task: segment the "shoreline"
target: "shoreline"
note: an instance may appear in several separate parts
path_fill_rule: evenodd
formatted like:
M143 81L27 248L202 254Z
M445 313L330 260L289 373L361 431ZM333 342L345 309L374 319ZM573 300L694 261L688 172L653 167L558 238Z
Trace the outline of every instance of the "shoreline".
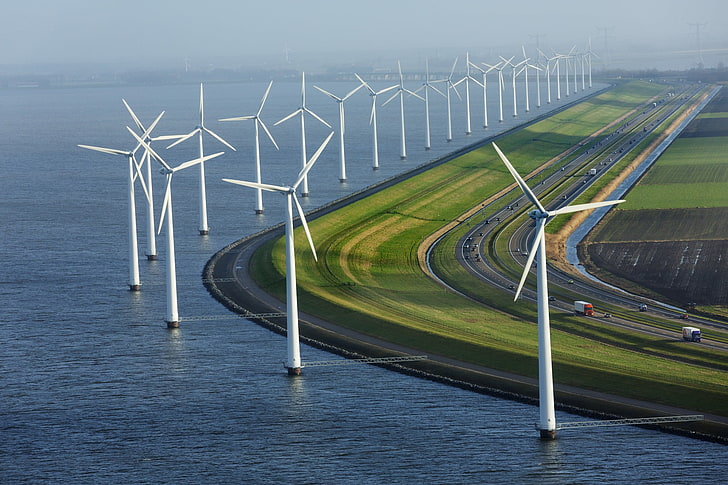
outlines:
M285 303L273 297L257 286L248 271L250 258L259 246L270 239L283 234L283 222L230 244L213 255L204 267L202 275L204 285L212 297L237 314L281 335L286 333ZM439 356L430 356L425 360L393 364L374 364L387 369L480 393L534 405L538 404L538 381L534 379L461 362ZM316 317L300 312L299 319L301 341L308 345L351 359L403 355L420 355L421 351L400 346L353 331ZM602 419L635 418L695 414L700 414L694 411L676 408L555 384L556 409L579 415ZM306 217L311 220L401 181L407 178L473 150L523 127L522 125L495 136L488 137L445 156L422 165L312 210ZM704 421L643 426L708 441L728 444L728 418L722 416L706 415Z

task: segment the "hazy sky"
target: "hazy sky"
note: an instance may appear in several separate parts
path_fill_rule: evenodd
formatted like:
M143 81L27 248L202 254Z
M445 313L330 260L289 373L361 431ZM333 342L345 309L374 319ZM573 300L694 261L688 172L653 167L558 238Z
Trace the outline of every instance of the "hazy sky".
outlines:
M286 46L295 59L328 52L338 62L365 52L391 52L395 55L413 50L439 52L453 50L479 52L505 47L514 50L522 44L534 46L538 35L541 48L565 51L575 44L585 49L590 36L595 52L604 51L605 33L608 47L612 52L657 50L696 51L698 30L702 46L707 52L728 51L728 2L721 0L617 0L595 2L587 0L461 0L450 2L443 0L264 0L25 0L21 1L3 1L0 7L0 65L41 63L116 62L148 64L155 62L173 62L186 58L192 60L233 59L246 63L268 58L275 63L283 59Z

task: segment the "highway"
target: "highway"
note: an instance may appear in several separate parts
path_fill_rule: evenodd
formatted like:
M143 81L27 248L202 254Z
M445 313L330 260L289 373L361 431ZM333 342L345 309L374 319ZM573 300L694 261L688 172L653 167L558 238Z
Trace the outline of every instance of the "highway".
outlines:
M642 106L630 117L592 135L543 166L528 178L524 177L530 188L549 211L570 204L657 128L662 122L688 103L704 86L687 85L679 91ZM520 189L516 188L484 207L465 221L471 228L458 242L456 255L460 263L483 282L514 294L530 249L534 223L526 213L533 208ZM549 265L548 274L551 310L573 314L573 300L584 299L594 303L595 317L608 324L668 339L681 339L680 328L684 325L697 326L704 330L711 329L727 330L725 324L691 316L688 321L679 318L685 311L665 304L628 294L618 289L600 285L594 281L562 272ZM717 338L708 340L704 338L700 345L728 351L728 340ZM522 292L522 299L535 301L535 276L531 276ZM647 304L647 311L639 311L640 304ZM507 237L505 244L501 239Z

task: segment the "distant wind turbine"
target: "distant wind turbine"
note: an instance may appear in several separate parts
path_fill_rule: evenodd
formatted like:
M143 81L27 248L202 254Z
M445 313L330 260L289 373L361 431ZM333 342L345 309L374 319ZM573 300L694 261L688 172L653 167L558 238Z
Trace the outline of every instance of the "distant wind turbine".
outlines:
M621 200L606 201L569 206L547 211L496 144L492 143L494 148L523 192L536 208L528 214L535 222L535 236L533 240L520 282L516 291L514 301L518 299L535 257L538 253L537 274L538 337L539 385L539 419L538 428L542 439L555 439L557 430L556 423L553 384L548 297L545 234L544 226L555 216L617 204L625 201Z
M270 82L261 100L256 114L252 115L222 119L218 120L222 122L231 121L236 121L253 120L255 124L255 145L256 167L256 179L258 183L262 183L260 151L260 141L259 132L261 127L277 150L279 149L278 145L270 132L260 117L262 111L272 86L273 81ZM256 190L256 205L255 214L261 214L264 212L262 197L262 189Z
M506 65L504 62L500 62L491 67L495 68L498 74L498 81L499 85L498 89L499 95L499 122L504 122L503 113L503 99L504 83L503 76L502 72ZM487 64L484 65L488 66Z
M306 139L305 122L305 116L307 114L313 117L329 128L332 126L314 112L307 108L306 103L305 78L305 72L302 72L301 103L300 107L274 124L276 126L296 116L300 116L301 136L301 160L302 168L306 166L307 160ZM301 196L306 197L309 195L308 180L306 175L304 175Z
M339 179L342 184L347 180L346 172L345 149L344 141L345 137L345 117L344 102L348 99L361 88L364 86L360 84L341 98L315 85L313 87L332 98L339 105L339 130L340 152L340 170Z
M159 171L166 176L166 184L159 226L160 233L166 216L167 266L166 285L167 295L167 308L165 320L168 328L177 328L179 324L179 319L177 293L176 270L174 235L172 200L172 191L171 184L174 173L222 155L223 151L212 155L200 157L183 163L173 168L168 164L140 137L127 126L128 130L137 140L163 168Z
M289 186L281 186L229 179L222 179L226 182L247 187L258 188L269 191L278 192L286 196L286 212L285 231L286 253L286 302L287 332L287 360L285 365L289 375L299 375L303 366L301 361L298 316L296 269L295 255L293 217L293 206L295 205L315 260L318 260L309 228L302 208L296 196L296 190L312 167L334 134L332 131L311 158L301 170L295 182Z
M475 64L471 63L471 66L481 71L483 80L482 84L473 79L477 83L483 88L483 113L484 117L483 128L488 128L488 121L487 98L487 73L496 68L496 66L493 66L483 63L488 69L481 68Z
M406 147L405 115L404 104L404 94L406 93L423 100L419 95L405 88L403 78L400 61L398 60L399 85L397 87L397 92L391 97L383 103L383 106L387 104L398 96L400 100L401 136L401 147L400 156L401 160L405 160L407 158Z
M520 67L527 61L522 61L516 64L514 64L511 62L515 56L513 56L507 60L502 57L501 58L504 64L509 64L512 69L512 79L513 101L513 116L514 118L518 116L517 109L516 82L516 76L525 69Z
M374 171L379 169L378 138L377 129L377 123L376 102L377 96L391 90L396 88L398 86L395 85L376 91L357 74L355 72L355 75L359 80L367 89L372 100L372 107L370 117L370 124L372 125L373 141L373 154L372 167Z
M431 89L444 97L446 95L436 88L430 80L429 69L429 60L425 58L426 68L425 80L422 86L415 91L416 92L423 91L425 106L425 124L426 128L425 133L425 150L430 150L431 148L430 112L429 105L429 90Z
M452 131L451 103L451 98L450 91L454 90L459 99L461 99L459 92L458 92L455 84L452 79L454 74L455 68L458 61L458 57L456 57L452 67L450 73L446 79L442 80L446 85L447 114L447 136L446 141L451 142L453 138Z
M207 133L224 145L235 151L234 147L215 133L206 127L204 123L204 103L203 84L200 82L199 113L200 122L194 130L178 139L166 148L170 148L181 143L195 135L198 135L199 149L199 159L203 159L199 164L199 177L200 182L199 187L200 200L199 231L200 235L207 235L209 231L207 212L207 204L204 161L203 133Z

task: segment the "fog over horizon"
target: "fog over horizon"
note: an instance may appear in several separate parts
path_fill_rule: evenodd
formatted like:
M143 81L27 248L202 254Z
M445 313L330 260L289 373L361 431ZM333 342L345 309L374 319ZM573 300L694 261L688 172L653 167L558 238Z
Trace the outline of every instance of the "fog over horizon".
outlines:
M728 4L723 0L664 1L658 2L615 0L610 2L568 1L564 0L511 2L460 1L451 5L435 0L347 2L327 0L256 2L228 0L211 0L205 3L182 0L112 0L101 2L86 0L30 0L2 6L0 69L4 72L29 70L33 66L55 66L100 65L112 68L178 68L205 69L212 67L308 68L312 65L342 65L358 63L386 63L399 58L412 61L428 56L446 63L468 51L479 61L496 61L499 55L521 57L522 44L531 58L537 55L536 46L548 54L568 52L574 45L579 53L587 51L591 39L595 67L638 69L690 69L701 64L705 67L728 66Z

